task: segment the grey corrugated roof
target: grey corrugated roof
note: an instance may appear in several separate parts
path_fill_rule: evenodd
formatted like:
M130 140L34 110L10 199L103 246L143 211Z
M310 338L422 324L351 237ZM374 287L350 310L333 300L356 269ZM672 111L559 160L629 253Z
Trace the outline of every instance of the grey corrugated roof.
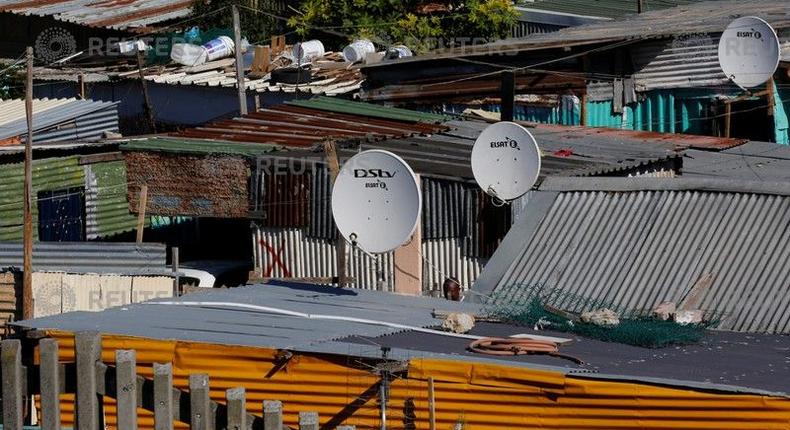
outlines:
M787 367L783 354L775 349L788 344L785 338L758 339L754 345L771 349L772 354L760 354L760 348L748 348L740 338L710 339L710 343L679 349L652 350L577 338L574 344L565 349L591 364L582 367L556 357L538 356L498 357L477 355L466 351L469 340L346 321L310 319L267 312L263 310L233 308L224 302L263 306L314 315L326 315L378 320L417 327L438 326L441 320L431 317L432 309L481 313L480 306L425 297L401 296L383 292L308 285L280 283L201 292L174 299L164 299L96 312L76 312L11 323L15 326L34 329L54 329L72 332L94 330L104 333L167 340L180 340L219 344L274 348L357 357L381 358L381 346L391 346L390 358L401 360L426 357L490 363L549 370L595 378L615 379L708 390L781 395L785 392ZM529 328L498 324L478 323L472 334L480 336L508 336L518 333L533 333ZM700 372L700 361L685 363L681 366L672 366L670 360L702 352L722 358L720 365ZM744 377L729 375L754 363L777 363L777 368L770 372L744 370ZM661 365L645 370L638 364L648 356ZM162 301L203 302L201 306L155 304ZM757 360L744 359L744 351L753 354ZM564 333L541 333L567 338Z
M769 142L751 141L743 145L720 152L689 150L684 153L682 172L684 177L705 178L724 178L754 181L781 181L790 182L790 147Z
M598 178L581 180L577 178L550 178L532 195L523 213L475 284L474 290L488 296L493 292L515 303L526 300L529 288L538 285L562 290L590 299L603 300L623 309L650 309L664 301L679 302L699 279L708 274L713 275L713 285L702 297L701 308L724 315L717 328L745 332L790 333L790 267L786 264L790 251L790 184L782 183L676 179Z
M442 321L431 316L432 309L478 311L480 306L437 299L405 296L366 290L339 289L331 287L286 284L280 285L268 284L227 289L219 289L188 295L172 300L178 302L199 301L205 303L218 303L199 307L171 305L137 304L95 313L78 312L20 322L20 326L43 329L47 328L71 331L96 330L106 333L161 339L188 340L219 344L309 350L315 345L352 336L378 336L403 330L354 322L321 320L282 315L256 310L233 308L222 303L237 303L270 307L305 313L342 316L375 320L420 327L440 325Z
M680 150L685 147L685 135L664 135L635 138L633 133L626 131L595 129L591 131L578 127L536 125L529 130L535 137L543 153L541 172L543 176L581 176L625 173L645 169L673 168L672 161L679 157ZM413 137L361 144L364 149L386 149L403 157L417 172L455 177L472 178L470 163L472 148L476 139L489 123L481 121L448 121L449 130L427 137Z
M127 275L138 274L171 274L166 265L166 249L163 244L149 243L138 244L134 243L108 242L35 242L33 250L33 259L32 263L34 271L43 271L77 273L123 274ZM0 268L6 268L13 267L21 270L23 261L22 244L18 242L0 242Z
M73 99L36 99L33 103L33 117L34 143L53 142L80 139L88 140L101 138L105 131L119 132L117 106L119 102L111 102L88 100ZM19 136L22 141L26 140L27 126L24 100L16 99L12 100L0 100L0 140ZM73 127L56 127L70 122Z
M760 16L778 30L790 28L790 11L785 0L718 0L678 6L668 9L651 11L641 14L630 15L622 19L607 21L563 29L556 32L536 35L518 39L508 39L486 44L446 50L429 55L412 57L396 61L373 64L362 68L373 68L390 67L394 65L462 56L489 55L500 55L508 53L569 46L616 42L620 41L668 38L679 35L696 35L706 33L721 33L732 20L741 16ZM589 10L594 14L594 5Z

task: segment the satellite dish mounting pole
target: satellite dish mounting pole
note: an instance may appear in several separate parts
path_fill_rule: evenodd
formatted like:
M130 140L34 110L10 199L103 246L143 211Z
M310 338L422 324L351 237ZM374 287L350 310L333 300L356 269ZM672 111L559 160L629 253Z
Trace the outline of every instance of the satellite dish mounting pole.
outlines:
M330 139L323 142L323 147L327 164L329 169L330 179L330 183L333 187L340 170L339 161L337 154L335 142ZM343 236L338 231L336 246L338 274L338 278L337 283L338 287L345 287L347 282L346 263L346 242Z
M515 72L512 70L506 70L501 73L501 92L500 101L501 121L513 121L515 106Z

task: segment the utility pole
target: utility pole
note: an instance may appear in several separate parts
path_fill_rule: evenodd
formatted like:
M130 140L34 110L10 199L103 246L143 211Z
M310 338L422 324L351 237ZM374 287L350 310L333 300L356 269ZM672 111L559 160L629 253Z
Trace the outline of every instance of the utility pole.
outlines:
M138 73L142 88L144 100L144 108L150 128L150 132L156 133L156 126L152 106L151 104L146 80L143 73L144 63L143 55L140 49L136 49L136 55L138 66Z
M25 143L24 162L24 200L23 207L24 211L23 242L23 319L32 319L34 308L32 286L32 261L33 247L32 214L32 171L33 111L32 107L33 101L33 47L27 47L26 98L25 102L27 126L27 138Z
M232 9L234 31L234 42L235 62L237 85L239 102L240 114L245 116L248 112L247 107L246 89L244 77L244 68L242 56L241 39L241 33L239 13L237 6L233 4Z
M501 113L500 117L501 121L513 121L514 117L515 103L515 72L511 70L506 70L501 73Z
M338 275L338 287L345 287L347 282L346 245L345 239L338 231L338 236L336 244ZM338 157L336 149L335 142L328 140L323 143L325 156L330 175L330 184L333 186L336 180L340 170Z

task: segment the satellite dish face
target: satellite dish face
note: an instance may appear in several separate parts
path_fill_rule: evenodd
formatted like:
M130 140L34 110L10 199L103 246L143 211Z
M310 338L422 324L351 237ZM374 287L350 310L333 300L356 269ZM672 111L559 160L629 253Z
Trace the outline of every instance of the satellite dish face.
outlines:
M474 176L478 184L487 194L504 201L512 200L521 196L531 189L537 180L541 165L539 148L535 140L528 130L522 126L511 122L500 122L486 127L477 139L473 148L471 163Z
M773 28L765 21L757 17L741 17L731 22L721 36L718 47L718 57L721 68L725 75L740 87L745 89L758 86L771 79L778 66L780 58L780 46L778 38Z
M406 242L414 232L421 214L421 192L413 171L403 159L391 152L380 150L368 150L355 155L344 164L334 184L332 195L332 213L339 231L347 240L359 246L362 250L372 253L383 253L397 248Z

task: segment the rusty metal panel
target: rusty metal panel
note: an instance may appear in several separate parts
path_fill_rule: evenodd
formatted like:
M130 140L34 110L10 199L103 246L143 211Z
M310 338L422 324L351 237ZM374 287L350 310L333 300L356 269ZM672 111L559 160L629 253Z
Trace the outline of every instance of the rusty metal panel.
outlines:
M128 198L130 211L137 213L140 187L143 183L148 186L148 203L146 207L147 214L156 215L238 218L248 217L251 206L249 200L249 177L251 169L251 162L247 157L220 155L192 155L134 151L124 153L129 184Z

